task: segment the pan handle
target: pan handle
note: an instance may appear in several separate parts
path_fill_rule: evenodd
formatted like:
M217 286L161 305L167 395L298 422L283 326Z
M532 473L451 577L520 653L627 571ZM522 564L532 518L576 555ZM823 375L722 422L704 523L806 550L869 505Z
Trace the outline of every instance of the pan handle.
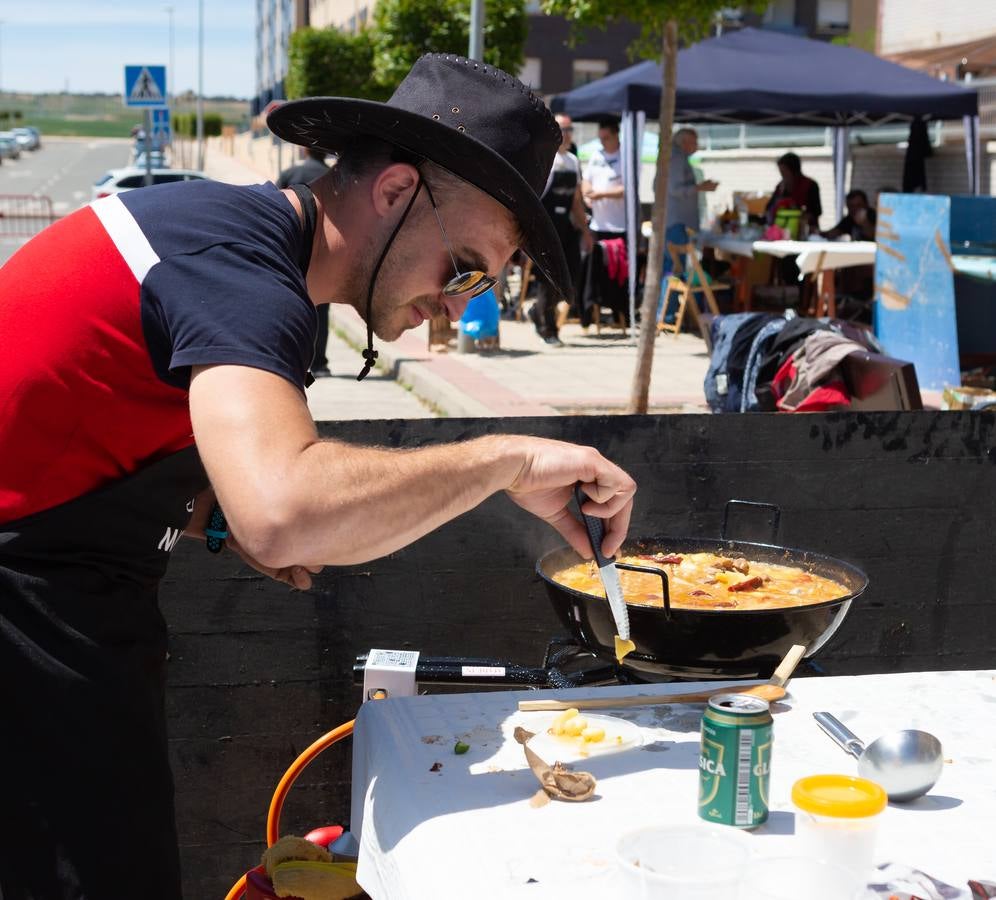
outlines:
M727 531L731 507L737 506L768 510L773 513L770 521L771 527L771 534L770 543L776 543L780 524L781 510L779 506L771 503L732 499L727 502L724 511L721 539L727 541Z
M669 621L672 616L670 604L668 575L664 569L654 567L617 562L615 563L616 569L645 573L658 576L662 579L662 594L664 606L665 618Z

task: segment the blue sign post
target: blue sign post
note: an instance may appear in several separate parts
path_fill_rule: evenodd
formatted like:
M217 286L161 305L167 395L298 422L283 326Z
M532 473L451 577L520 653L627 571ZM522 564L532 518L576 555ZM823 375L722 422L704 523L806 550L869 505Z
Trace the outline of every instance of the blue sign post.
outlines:
M156 149L162 149L171 143L171 135L170 112L168 108L151 109L151 123L150 142L152 147Z
M166 66L132 65L125 68L124 105L128 107L154 108L167 106L166 71Z

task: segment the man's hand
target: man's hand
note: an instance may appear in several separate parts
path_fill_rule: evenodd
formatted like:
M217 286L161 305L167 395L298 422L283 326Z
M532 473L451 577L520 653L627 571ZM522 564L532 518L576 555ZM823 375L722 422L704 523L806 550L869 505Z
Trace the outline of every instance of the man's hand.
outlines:
M591 546L584 526L568 508L575 484L580 481L590 500L583 507L584 513L606 519L606 531L602 548L603 554L610 557L616 553L627 534L636 486L632 478L593 448L531 437L524 448L525 460L507 492L514 502L550 524L585 558L592 558Z
M256 560L242 547L234 536L230 534L225 542L226 546L246 563L257 571L275 580L302 591L310 589L312 585L311 574L317 574L322 571L323 566L309 566L293 565L280 568L275 568L266 566Z
M715 191L719 183L712 180L705 180L697 185L697 190L701 192L710 192Z

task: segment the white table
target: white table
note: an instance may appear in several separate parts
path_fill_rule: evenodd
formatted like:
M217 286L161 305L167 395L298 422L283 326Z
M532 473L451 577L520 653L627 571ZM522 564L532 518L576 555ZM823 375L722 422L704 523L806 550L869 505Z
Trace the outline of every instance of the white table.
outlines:
M553 802L536 810L528 802L538 786L511 734L517 723L536 730L555 713L517 713L517 699L570 695L572 691L515 692L423 696L365 703L358 714L353 751L352 827L360 842L358 882L376 900L438 900L443 897L617 898L612 860L614 843L624 831L646 824L696 822L700 706L619 709L617 714L639 725L645 746L587 760L580 766L598 778L597 800L576 804ZM996 880L996 670L796 679L781 711L775 714L770 820L748 837L758 854L779 855L791 850L794 819L790 804L790 786L801 775L823 772L855 773L855 763L817 727L810 713L823 709L833 712L866 741L895 728L918 727L938 735L949 762L932 793L906 806L889 805L883 816L877 860L906 863L965 889L967 878ZM585 696L596 690L616 696L696 689L686 685L584 688L572 693ZM453 744L459 738L471 746L466 755L454 755Z
M861 265L874 265L877 246L874 241L810 241L780 240L778 241L755 241L753 245L754 251L780 257L795 256L797 265L802 275L817 274L824 271Z

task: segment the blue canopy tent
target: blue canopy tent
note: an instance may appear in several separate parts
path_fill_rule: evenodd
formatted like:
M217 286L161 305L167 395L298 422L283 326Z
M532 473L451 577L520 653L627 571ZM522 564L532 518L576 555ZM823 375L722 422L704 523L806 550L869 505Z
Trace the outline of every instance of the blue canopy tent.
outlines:
M700 42L678 53L675 120L689 122L830 126L835 128L834 155L838 213L843 206L848 126L887 124L920 118L964 120L970 192L979 193L978 99L976 91L946 83L857 49L748 27ZM632 149L642 146L642 122L659 114L662 85L661 65L648 60L553 98L552 109L580 120L591 120L607 114L622 114L621 134L624 152L624 179L634 221L638 204L636 186L639 161ZM630 255L634 256L636 234L634 225L630 235Z

